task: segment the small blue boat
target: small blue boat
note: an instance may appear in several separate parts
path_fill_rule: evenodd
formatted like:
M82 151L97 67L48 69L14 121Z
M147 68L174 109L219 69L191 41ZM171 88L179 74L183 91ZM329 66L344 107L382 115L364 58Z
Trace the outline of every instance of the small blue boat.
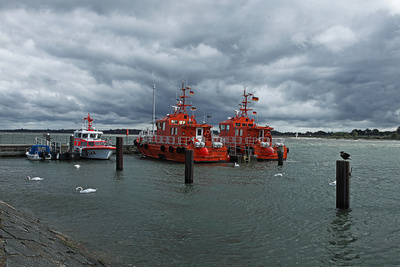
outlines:
M26 152L26 155L28 159L33 160L49 160L52 158L50 150L50 147L46 145L33 145L30 150Z

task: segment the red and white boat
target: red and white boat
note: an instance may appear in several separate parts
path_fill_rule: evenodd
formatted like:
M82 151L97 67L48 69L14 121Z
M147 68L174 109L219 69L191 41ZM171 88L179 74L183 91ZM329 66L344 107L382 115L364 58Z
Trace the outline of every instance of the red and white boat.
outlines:
M248 104L252 101L258 101L258 97L256 97L252 94L246 94L246 89L244 89L243 100L238 111L235 111L235 117L231 118L219 123L220 131L220 137L224 138L225 144L228 147L230 155L256 156L258 160L278 160L278 150L280 146L283 151L283 159L286 160L288 151L287 147L283 143L283 139L273 143L271 132L273 128L266 126L258 126L254 119L249 118L248 113L251 110L253 115L258 113L248 108Z
M156 132L149 129L141 132L135 143L143 156L152 158L163 159L171 161L181 162L185 162L185 152L188 148L194 151L194 163L205 162L209 163L216 162L227 162L229 159L226 146L222 143L221 138L212 134L211 130L212 126L205 123L200 124L196 122L194 114L195 107L187 103L187 99L194 93L190 87L185 87L183 82L182 85L180 99L173 108L173 113L166 116L156 121ZM191 107L193 115L189 116L186 110L187 107Z
M82 129L74 131L74 149L79 153L82 158L95 159L109 159L110 157L117 148L112 146L110 141L102 140L101 138L104 132L96 130L92 127L93 120L90 116L89 112L88 115L84 120L82 124Z

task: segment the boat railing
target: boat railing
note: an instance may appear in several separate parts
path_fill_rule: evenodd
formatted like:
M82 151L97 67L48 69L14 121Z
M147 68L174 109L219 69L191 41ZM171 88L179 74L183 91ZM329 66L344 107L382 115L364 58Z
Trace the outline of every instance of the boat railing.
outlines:
M246 145L254 145L258 140L258 138L254 137L246 137L245 142Z
M240 137L226 137L225 140L225 144L233 145L238 144L242 144L242 138Z
M186 146L190 141L191 138L186 136L184 137L179 137L178 140L178 145L181 145L182 147L182 145Z

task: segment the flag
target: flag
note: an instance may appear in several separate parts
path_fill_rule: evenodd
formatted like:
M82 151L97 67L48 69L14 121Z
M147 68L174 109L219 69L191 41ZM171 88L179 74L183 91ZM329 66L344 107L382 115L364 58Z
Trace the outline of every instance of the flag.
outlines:
M194 93L191 89L190 91L190 95L194 95Z
M258 113L255 111L253 111L252 114L256 115Z
M252 99L252 101L258 101L260 99L257 97L253 96Z
M195 107L191 107L191 111L194 111L198 108Z

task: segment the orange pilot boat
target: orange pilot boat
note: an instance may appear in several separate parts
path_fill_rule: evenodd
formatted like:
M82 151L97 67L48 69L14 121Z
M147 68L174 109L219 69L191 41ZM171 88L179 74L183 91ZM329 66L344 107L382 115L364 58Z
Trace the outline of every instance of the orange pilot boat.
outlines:
M194 163L204 162L208 163L229 161L227 150L220 137L213 135L211 131L212 126L204 123L202 124L197 123L194 115L189 116L186 110L187 107L191 107L192 115L196 109L187 103L187 99L194 94L190 87L185 87L183 82L182 84L180 99L173 108L173 113L156 121L156 133L149 129L141 132L135 142L139 150L143 156L147 157L179 162L185 162L185 151L188 149L194 150Z
M251 94L246 94L246 89L244 89L244 100L233 118L229 118L219 124L220 130L220 137L224 138L225 144L228 148L230 156L231 155L255 156L259 160L278 160L278 149L281 147L283 154L283 159L286 160L288 151L287 147L283 143L283 139L273 143L271 132L273 128L266 126L258 126L254 119L250 119L247 112L252 111L252 115L257 113L248 108L248 104L252 101L258 101L258 98Z

